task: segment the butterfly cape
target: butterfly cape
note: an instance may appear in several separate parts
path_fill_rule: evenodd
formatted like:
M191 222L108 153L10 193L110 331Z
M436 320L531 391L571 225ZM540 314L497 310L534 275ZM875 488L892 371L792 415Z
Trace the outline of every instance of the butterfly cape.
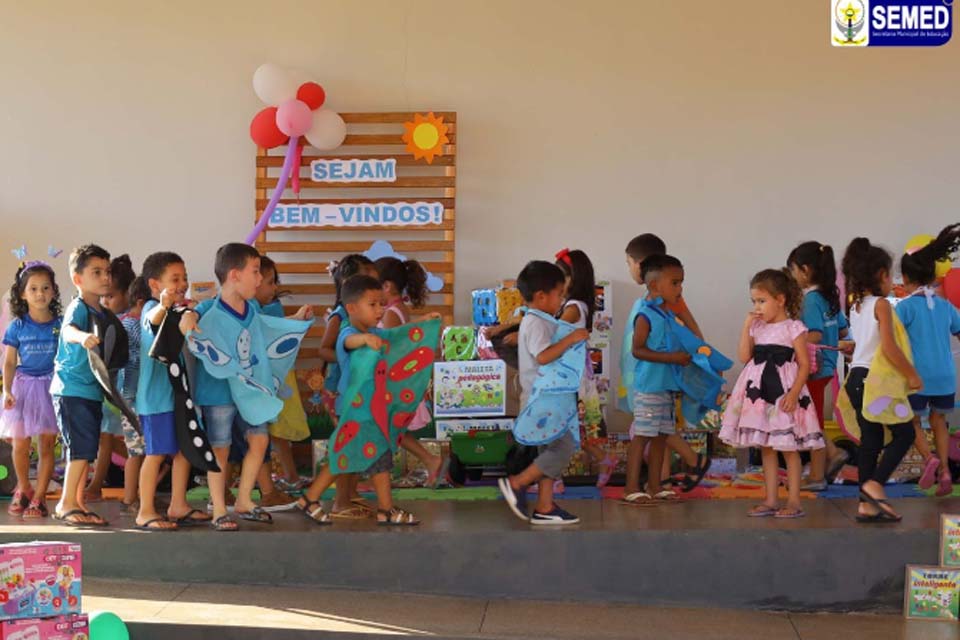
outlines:
M218 299L199 319L200 332L191 332L188 338L189 349L210 375L228 382L232 397L242 418L251 425L259 425L276 420L290 391L283 382L294 364L302 341L313 322L267 316L248 307L247 313L255 314L247 323L225 309Z
M519 443L526 445L543 445L559 438L570 432L579 444L579 420L577 404L577 396L586 364L586 346L583 341L567 349L558 359L539 368L527 403L517 418L513 430L515 438ZM555 325L555 329L551 344L555 344L574 331L578 327L535 309L530 309L526 311Z
M379 329L376 334L383 340L383 347L378 351L363 347L350 351L349 369L343 375L349 375L338 425L331 437L330 468L334 474L364 472L386 452L395 452L403 432L410 423L430 383L440 339L440 320L430 320L388 329Z

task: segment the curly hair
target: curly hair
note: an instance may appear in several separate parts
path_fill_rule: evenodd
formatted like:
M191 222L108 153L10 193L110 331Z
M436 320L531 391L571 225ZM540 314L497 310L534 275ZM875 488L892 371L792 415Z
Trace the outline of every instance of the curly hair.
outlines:
M111 286L117 290L126 294L136 276L132 266L132 262L128 254L124 254L113 259L110 264L110 268Z
M809 269L811 284L815 285L820 294L825 298L828 304L830 317L835 316L841 311L840 293L837 284L837 273L833 248L815 241L809 241L800 244L792 250L787 259L788 266L805 267Z
M882 296L881 281L882 274L889 274L892 268L892 257L886 250L881 247L874 245L865 237L859 237L850 242L846 250L842 262L842 271L844 275L847 289L851 297L853 304L859 304L866 295Z
M960 245L960 224L953 224L944 228L933 241L918 250L903 255L900 262L902 275L911 283L922 286L931 284L936 278L936 263L942 260L951 258Z
M391 282L400 294L408 297L413 308L419 308L423 307L429 294L427 288L427 273L417 260L403 260L393 257L384 257L379 259L374 263L379 275L381 283Z
M28 302L22 297L31 275L45 274L49 277L53 291L53 297L49 305L50 313L55 317L60 317L62 308L60 297L60 291L55 278L55 273L49 265L40 263L22 264L17 270L14 282L9 291L9 304L11 312L17 318L24 318L29 312Z
M784 296L787 315L792 319L800 319L803 294L799 285L787 268L782 269L765 269L754 275L750 282L750 289L759 288L775 296Z

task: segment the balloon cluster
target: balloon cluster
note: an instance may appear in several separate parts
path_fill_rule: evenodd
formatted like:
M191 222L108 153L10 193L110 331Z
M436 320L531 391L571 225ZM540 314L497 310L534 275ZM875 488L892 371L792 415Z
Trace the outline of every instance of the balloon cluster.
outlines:
M302 82L295 73L268 62L260 66L255 72L253 78L254 91L263 103L269 105L256 114L250 124L250 136L257 145L269 149L288 143L291 138L305 137L310 144L320 150L331 150L341 145L346 135L346 125L340 115L334 111L322 108L327 96L322 86L314 82Z

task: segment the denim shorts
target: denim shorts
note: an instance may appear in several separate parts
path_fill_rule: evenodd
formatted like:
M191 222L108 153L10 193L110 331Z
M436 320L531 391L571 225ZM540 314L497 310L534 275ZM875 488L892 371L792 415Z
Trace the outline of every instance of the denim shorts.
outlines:
M82 460L93 462L97 458L103 411L102 401L97 401L71 396L53 396L55 414L60 432L67 451L67 457L69 461Z
M925 411L928 407L938 413L945 414L953 411L955 407L955 394L941 395L932 396L920 394L909 395L909 401L912 408L915 412L920 412Z
M676 394L672 392L650 393L638 393L634 394L634 418L629 431L630 438L641 436L646 437L655 437L659 435L671 435L676 433Z
M230 446L232 441L232 433L235 419L241 432L245 438L251 435L261 435L268 436L268 424L252 426L242 419L235 405L217 405L201 407L202 419L211 447L216 448L225 448Z

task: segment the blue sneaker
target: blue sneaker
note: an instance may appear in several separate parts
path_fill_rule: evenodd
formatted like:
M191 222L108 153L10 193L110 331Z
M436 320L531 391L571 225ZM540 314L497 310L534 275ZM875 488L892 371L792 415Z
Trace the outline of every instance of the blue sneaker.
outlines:
M498 486L507 504L515 516L528 523L529 519L526 492L524 491L515 492L511 486L508 478L500 478L498 481Z
M530 523L534 525L546 525L550 526L557 525L567 525L576 524L580 522L578 517L564 510L555 504L553 508L550 512L543 514L535 510L530 518Z

